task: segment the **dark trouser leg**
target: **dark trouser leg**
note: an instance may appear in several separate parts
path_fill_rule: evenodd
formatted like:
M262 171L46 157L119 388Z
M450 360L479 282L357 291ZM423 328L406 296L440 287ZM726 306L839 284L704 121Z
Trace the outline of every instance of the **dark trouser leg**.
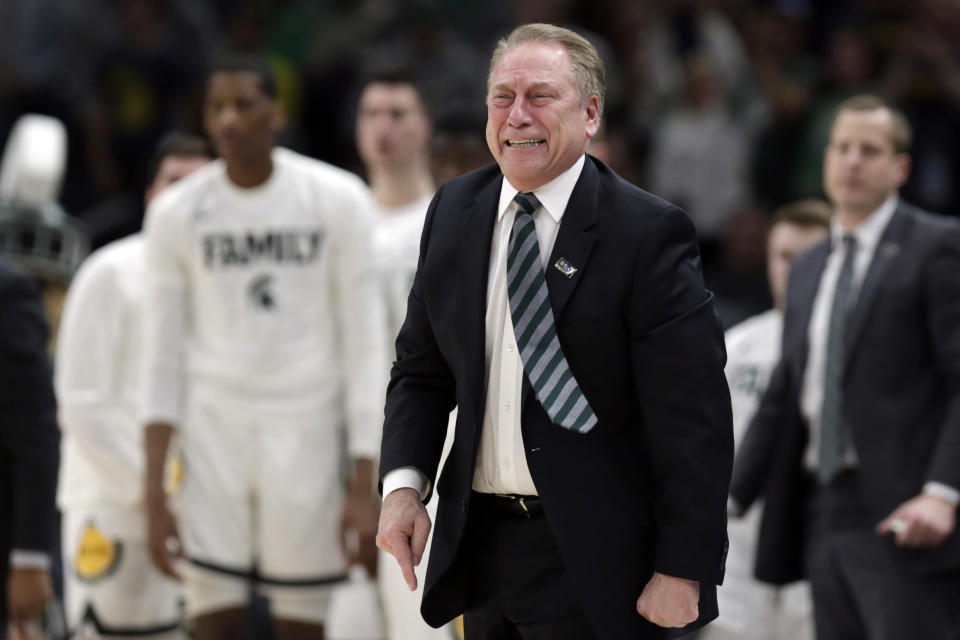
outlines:
M244 637L244 632L246 625L246 608L232 608L216 611L198 616L192 621L193 627L193 637L197 640L233 640Z
M274 630L274 640L323 640L324 636L324 626L316 624L309 623L285 619L276 619L273 624Z
M852 589L840 567L839 550L830 533L821 532L809 541L806 561L812 592L814 607L814 615L817 640L866 640L865 630L852 594Z
M874 531L876 517L869 513L856 473L847 473L816 495L811 514L807 562L812 589L818 640L899 640L903 638L931 638L957 640L960 636L960 572L920 575L913 573L897 559L891 539L878 537Z
M555 541L544 516L529 518L505 514L483 506L482 501L474 500L467 528L468 534L464 542L470 552L468 610L464 618L466 640L590 640L596 637L588 623L569 583Z
M495 606L483 606L467 611L464 615L464 634L465 640L489 640L493 639L504 640L522 640L522 634L504 617L502 608Z

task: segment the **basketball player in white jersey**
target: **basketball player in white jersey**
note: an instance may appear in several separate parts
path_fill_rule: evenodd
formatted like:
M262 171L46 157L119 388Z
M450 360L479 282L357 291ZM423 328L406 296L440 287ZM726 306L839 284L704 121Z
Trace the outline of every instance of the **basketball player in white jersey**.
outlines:
M429 148L432 130L428 107L412 72L399 69L372 74L365 81L360 95L356 123L357 150L366 170L368 181L376 203L377 224L375 234L375 245L382 284L388 297L388 325L393 339L406 313L406 304L418 260L420 239L426 211L435 191L431 170Z
M830 209L826 203L818 200L801 200L776 210L768 236L768 272L774 308L744 321L728 330L725 336L728 358L725 370L731 393L735 443L739 444L754 414L780 356L783 314L790 263L793 257L821 241L829 231ZM812 610L808 584L802 583L779 589L753 579L753 569L760 510L754 509L746 518L730 520L728 524L729 547L724 584L718 590L720 617L699 633L698 640L813 640Z
M251 582L270 599L275 638L321 638L330 589L345 578L347 563L343 534L348 530L360 557L373 541L377 509L372 485L382 417L385 346L383 311L373 259L370 192L357 176L273 145L284 120L271 71L260 60L241 58L218 65L208 79L204 110L205 127L221 157L160 196L149 207L146 224L147 276L144 421L146 425L148 524L154 563L173 576L182 568L189 617L198 640L243 637L245 607ZM163 492L162 477L167 445L176 428L183 452L184 479L175 519ZM348 450L354 462L346 494L340 482L338 432L347 424ZM172 566L171 557L181 553L188 562Z
M63 515L62 543L67 624L76 640L133 635L145 638L186 638L182 617L182 587L153 567L148 553L143 498L143 459L142 430L137 414L140 386L144 249L142 234L138 233L103 247L86 259L69 288L60 322L56 353L55 382L62 435L58 505ZM151 164L151 183L144 197L147 204L162 190L214 159L206 139L173 133L161 142Z
M418 263L420 240L427 209L435 191L431 170L430 147L432 128L427 105L413 71L398 68L374 73L367 77L361 90L356 121L356 142L376 204L377 221L375 235L376 258L382 290L387 302L387 331L391 340L396 336L406 314L408 298ZM447 629L434 629L425 623L419 613L420 594L409 590L397 565L389 555L381 551L378 575L388 640L410 640L449 639L452 633ZM428 508L433 514L437 504L433 500Z

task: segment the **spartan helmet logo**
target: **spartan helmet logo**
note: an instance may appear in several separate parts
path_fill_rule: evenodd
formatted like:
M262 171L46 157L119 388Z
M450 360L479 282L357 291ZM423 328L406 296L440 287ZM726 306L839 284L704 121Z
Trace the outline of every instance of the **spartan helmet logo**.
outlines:
M266 274L255 277L247 288L248 298L256 308L268 311L273 311L276 307L275 298L272 291L273 275Z

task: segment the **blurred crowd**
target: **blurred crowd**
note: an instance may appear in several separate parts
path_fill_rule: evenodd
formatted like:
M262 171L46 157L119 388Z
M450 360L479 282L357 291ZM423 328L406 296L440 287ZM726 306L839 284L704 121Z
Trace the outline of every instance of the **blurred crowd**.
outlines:
M68 125L70 158L61 201L69 212L84 221L96 247L138 229L141 221L145 163L162 133L171 129L199 132L202 85L207 63L220 53L242 51L266 56L279 78L279 92L290 116L281 144L362 174L352 138L358 79L384 61L416 67L423 76L439 132L481 131L486 60L494 42L516 24L537 21L568 25L587 35L606 59L609 89L604 132L591 149L628 179L686 208L702 239L708 285L717 293L724 324L730 325L769 306L764 271L764 234L769 211L798 198L822 195L820 163L832 109L847 96L866 91L881 94L904 109L915 128L912 177L902 192L912 203L950 215L960 215L960 45L960 6L948 0L905 3L894 0L593 0L491 0L485 1L393 0L5 0L0 13L0 140L22 112L54 114Z

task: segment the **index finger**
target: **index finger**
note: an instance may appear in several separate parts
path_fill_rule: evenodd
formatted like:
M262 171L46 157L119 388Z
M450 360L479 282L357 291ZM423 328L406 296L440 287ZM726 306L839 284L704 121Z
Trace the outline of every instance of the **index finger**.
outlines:
M397 532L390 536L390 548L388 550L396 559L400 567L406 582L411 591L415 591L417 584L417 579L414 571L413 558L413 552L410 545L410 539L401 533Z
M429 535L432 526L428 517L424 516L423 518L417 518L414 523L414 532L411 541L413 556L413 563L419 567L423 554L425 550Z
M876 530L879 535L885 535L889 533L900 535L907 527L907 523L905 519L900 516L898 512L895 512L889 516L877 525Z

